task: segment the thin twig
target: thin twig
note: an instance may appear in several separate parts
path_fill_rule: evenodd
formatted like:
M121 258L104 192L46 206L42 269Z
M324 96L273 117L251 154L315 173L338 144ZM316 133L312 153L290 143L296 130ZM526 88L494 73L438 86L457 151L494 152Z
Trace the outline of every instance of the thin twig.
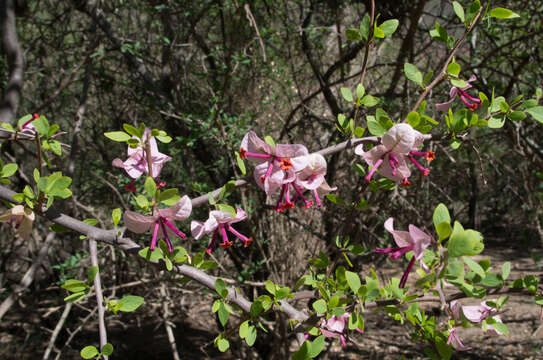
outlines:
M254 28L258 39L262 50L263 62L266 63L267 61L266 53L264 44L257 25L253 15L251 12L249 4L245 4L244 8L246 13L246 16L248 20Z
M70 312L73 305L73 303L72 302L68 302L65 306L64 310L52 334L48 345L42 359L46 360L49 358L51 351L54 347L54 344Z
M100 275L100 271L98 271L94 279L94 289L96 297L97 302L98 316L99 326L100 348L102 348L107 342L107 334L105 324L105 318L104 320L105 313L103 301L103 296L102 292ZM95 240L89 237L89 250L91 261L91 265L98 267L97 244ZM104 356L104 359L107 360L107 356Z
M413 107L411 112L416 112L422 102L426 97L430 91L442 81L447 75L447 70L448 66L452 60L458 50L465 40L467 35L468 35L477 23L485 7L481 6L477 14L470 25L466 30L462 36L455 45L451 51L442 68L440 72L436 77L424 90ZM405 118L403 122L407 122L407 118Z
M172 328L172 323L168 320L169 316L169 306L170 302L167 298L166 290L164 282L161 283L160 291L162 299L163 319L171 349L174 360L181 360L178 352L174 334Z

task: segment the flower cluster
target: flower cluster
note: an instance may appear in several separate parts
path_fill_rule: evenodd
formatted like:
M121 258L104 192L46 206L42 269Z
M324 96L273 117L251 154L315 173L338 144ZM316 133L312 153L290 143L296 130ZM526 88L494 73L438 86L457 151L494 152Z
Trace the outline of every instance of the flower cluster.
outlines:
M413 129L409 124L401 123L393 126L384 134L381 140L381 144L374 147L366 153L363 149L363 144L358 145L355 149L356 154L362 156L371 169L365 177L365 180L369 182L376 171L386 178L396 182L401 182L401 186L410 186L409 176L411 176L411 172L408 166L408 160L412 163L419 169L423 176L427 176L431 170L422 166L414 157L425 157L429 163L435 158L435 154L431 151L422 152L417 149L423 144L424 138L423 134Z
M413 251L413 256L410 261L407 268L402 276L399 287L402 288L404 287L409 274L414 266L415 261L420 261L422 268L428 269L422 260L425 249L431 245L432 241L432 237L412 224L409 225L409 231L402 231L394 230L393 225L393 217L386 220L384 225L386 230L391 233L398 247L396 248L376 248L375 253L387 253L391 259L396 259L402 255L410 251Z
M293 208L298 199L302 201L304 209L313 206L313 201L306 198L302 190L310 190L313 194L317 206L322 206L321 196L336 189L329 186L324 178L327 166L324 157L318 153L309 154L307 148L300 144L284 144L270 145L258 137L253 131L249 131L244 137L241 144L240 155L241 159L247 159L257 164L254 171L254 177L257 185L265 191L268 196L280 188L280 193L275 210L281 212ZM294 192L292 198L290 192Z

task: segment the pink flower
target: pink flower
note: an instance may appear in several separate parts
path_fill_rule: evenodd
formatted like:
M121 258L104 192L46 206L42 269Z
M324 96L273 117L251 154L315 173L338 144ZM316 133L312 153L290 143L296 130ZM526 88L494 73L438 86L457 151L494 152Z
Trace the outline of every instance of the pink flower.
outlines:
M344 347L346 346L345 331L346 325L348 324L350 313L346 312L346 313L340 316L331 316L328 320L322 319L319 329L324 336L328 338L339 338L342 345ZM362 331L357 328L356 331L362 334Z
M415 261L421 261L421 266L426 267L422 260L423 255L426 248L431 245L432 237L412 224L409 225L409 232L405 231L398 231L393 229L393 217L386 220L384 225L386 230L391 233L398 247L396 248L376 248L374 252L381 253L388 253L391 259L395 259L412 250L414 254L408 266L401 279L399 287L404 288L408 276L414 265Z
M305 189L309 190L313 193L317 206L322 206L322 203L320 199L321 196L337 189L336 187L330 187L325 179L327 168L327 163L323 156L317 153L313 153L306 156L307 160L307 165L302 171L298 173L294 185L301 189ZM312 205L313 201L308 201L305 197L297 192L293 200L294 201L301 198L304 203L306 208Z
M461 322L463 318L472 323L479 324L484 320L492 316L497 322L501 322L500 316L494 316L497 312L497 310L487 305L486 304L486 300L479 305L471 306L462 306L456 301L452 301L450 304L451 315L455 322ZM463 351L471 349L471 347L465 346L461 341L456 332L458 327L453 327L450 331L447 344L451 344L456 350ZM497 331L489 324L487 324L487 329L501 336L501 334Z
M248 247L252 241L252 237L247 237L234 229L231 224L245 220L247 216L245 211L241 208L237 208L237 212L234 218L230 213L217 210L210 211L208 220L204 222L196 221L191 221L191 232L194 238L198 239L205 235L213 232L212 238L206 251L210 255L216 246L217 237L219 230L222 236L222 243L219 244L220 247L225 248L232 246L232 242L228 240L227 230L244 243L244 247Z
M121 159L117 158L113 160L112 165L116 167L123 168L131 178L135 179L140 177L144 173L148 174L148 166L147 157L145 149L145 144L151 133L151 129L145 129L142 141L136 137L132 138L137 139L141 142L137 148L128 147L128 158L123 162ZM162 169L164 163L172 159L168 156L159 152L155 138L151 136L149 140L151 152L152 170L151 176L154 178L158 177Z
M123 217L126 227L134 233L144 233L153 228L153 234L149 250L154 251L158 240L164 238L170 253L174 251L169 237L176 235L183 239L187 236L174 226L176 220L183 220L189 217L192 209L191 200L185 195L180 199L178 203L166 209L160 209L156 211L156 214L149 216L142 215L131 211L125 211ZM159 227L161 231L159 233Z
M278 144L274 146L268 144L257 136L253 131L249 131L242 140L239 154L242 159L247 159L257 164L254 171L254 177L257 184L262 189L269 195L284 184L295 181L296 173L305 168L307 161L304 155L308 154L307 148L300 144Z
M364 152L362 143L355 148L355 154L362 156L371 169L365 177L365 180L369 182L376 170L383 176L395 182L401 182L402 187L410 185L409 178L411 174L407 160L413 163L421 172L425 176L429 175L430 170L418 163L414 156L425 156L429 163L435 158L435 154L431 151L425 152L421 152L417 150L423 143L424 139L424 135L413 129L410 124L401 123L393 126L384 134L381 140L382 144L373 147L370 151Z
M444 103L440 103L436 104L436 108L440 111L447 112L452 104L457 95L465 105L472 111L476 110L478 106L482 104L481 99L470 96L466 91L473 86L469 83L478 79L473 74L467 82L467 86L463 88L458 88L454 86L450 88L450 100Z
M0 215L0 222L15 223L15 228L17 229L17 233L21 238L25 240L29 240L31 233L32 229L32 225L35 218L35 215L31 209L27 208L21 205L14 206L6 212Z
M494 320L501 322L501 318L495 315L497 314L497 309L491 307L486 304L486 300L479 305L471 306L462 306L462 312L465 318L470 322L478 324L489 317L493 317ZM496 333L497 334L501 334L493 328L491 324L487 324L487 329ZM488 300L491 301L496 301L494 300Z

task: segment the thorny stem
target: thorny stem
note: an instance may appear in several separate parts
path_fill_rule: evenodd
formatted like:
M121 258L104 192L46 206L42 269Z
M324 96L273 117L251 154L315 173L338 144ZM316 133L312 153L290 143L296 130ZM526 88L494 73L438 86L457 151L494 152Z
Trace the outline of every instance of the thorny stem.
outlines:
M481 5L479 11L471 23L462 36L455 45L451 51L442 68L440 72L432 82L424 90L413 107L411 112L416 112L422 102L426 97L430 91L442 81L447 75L447 70L448 66L468 35L476 25L480 18L485 7ZM407 116L403 122L407 122Z

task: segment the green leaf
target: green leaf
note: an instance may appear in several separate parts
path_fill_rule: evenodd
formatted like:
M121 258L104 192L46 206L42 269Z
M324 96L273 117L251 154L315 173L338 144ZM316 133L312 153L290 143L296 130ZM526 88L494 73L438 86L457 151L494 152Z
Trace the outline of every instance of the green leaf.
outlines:
M270 280L269 280L265 283L265 287L267 291L273 295L275 295L276 291L276 285Z
M71 230L60 225L56 224L53 224L48 228L52 231L58 233L62 233L71 231Z
M365 131L365 129L361 127L357 126L355 129L354 134L356 137L361 138L363 135Z
M173 250L173 252L170 257L172 260L178 263L182 263L188 260L189 256L187 250L181 246L176 246Z
M346 38L349 40L353 41L362 40L362 36L359 30L357 29L347 29L346 32Z
M356 273L348 271L345 271L345 276L348 284L353 293L357 294L359 289L361 285L361 282L359 277Z
M245 336L245 340L248 346L253 346L256 340L257 334L256 327L252 325L248 327L248 333L246 337Z
M88 274L87 272L88 278L87 283L89 286L93 283L94 279L98 273L99 271L99 267L97 266L93 266L88 269Z
M525 119L526 118L526 114L522 111L513 111L507 115L508 118L513 121L520 121Z
M490 9L489 15L496 18L500 19L504 19L519 18L520 16L512 11L507 9L498 7L491 10Z
M367 94L369 95L365 95L361 100L361 104L367 107L372 107L377 105L380 101L380 99L371 95Z
M91 359L95 357L95 356L99 354L99 352L97 348L93 346L86 346L81 350L80 354L83 359Z
M86 283L79 280L73 279L69 279L65 281L65 283L60 287L67 290L73 293L80 292L85 290L89 287Z
M452 86L454 86L458 88L464 88L468 86L468 83L462 79L450 78L449 80Z
M239 330L239 334L240 338L244 339L248 334L249 330L249 320L246 320L240 325Z
M399 22L397 19L390 19L392 20L387 20L380 25L379 27L382 31L383 32L385 37L392 35L396 30L398 28Z
M479 11L481 5L479 0L474 0L467 9L466 14L466 19L470 22L473 20Z
M230 180L222 187L217 200L221 200L229 196L236 188L235 182L234 180Z
M408 124L412 126L414 129L420 122L420 117L419 113L415 112L410 112L407 116Z
M368 40L370 29L370 18L367 12L362 20L360 27L360 33L364 40Z
M138 309L143 303L144 302L144 298L139 296L129 295L124 295L120 300L119 304L121 304L119 311L126 312L132 312Z
M532 116L534 119L541 123L543 123L543 106L535 106L537 107L532 107L528 109L525 110L525 112Z
M227 297L228 293L228 289L226 288L226 284L223 279L219 278L217 278L215 282L215 289L218 295L222 297L221 298L225 299Z
M478 232L473 230L464 230L466 231L454 232L454 230L449 240L448 245L449 255L452 257L457 257L466 255L473 256L479 254L484 248L482 235Z
M366 117L367 121L367 126L368 130L372 135L377 136L383 136L386 132L389 129L385 128L379 121L378 122L374 116L369 115Z
M157 201L161 202L161 203L171 199L174 197L176 197L178 192L178 189L174 188L170 188L160 192L160 194L158 197L159 200Z
M481 277L481 279L485 278L486 274L483 268L476 262L471 259L471 258L464 256L463 259L467 266L475 273Z
M306 360L309 358L309 354L311 350L311 343L307 340L305 340L301 347L294 353L291 359L292 360Z
M510 262L506 262L502 265L501 272L501 276L504 281L507 279L510 273L511 268L511 264Z
M242 175L246 175L246 169L244 161L241 158L239 154L240 153L236 151L235 153L236 159L237 164L242 174Z
M253 317L255 317L262 313L264 310L264 308L262 302L258 300L257 300L253 302L250 308L250 315Z
M86 292L84 291L80 291L82 292L77 292L72 294L68 296L63 299L66 302L77 302L81 300L86 296Z
M459 75L461 69L460 65L454 62L452 62L448 65L447 69L447 73L452 75L457 76Z
M220 322L223 327L224 328L228 321L229 316L230 314L226 307L225 303L223 302L221 302L219 306L219 309L217 313L218 317Z
M404 66L404 72L407 78L412 81L416 83L422 87L423 85L423 76L421 72L419 71L415 65L409 63L405 63Z
M144 186L145 192L152 198L155 194L157 189L156 188L156 184L152 177L148 176L146 179Z
M32 188L28 185L26 185L23 190L23 194L27 197L31 199L34 199L35 197L34 192L33 194Z
M115 208L112 212L112 220L115 226L117 226L119 223L121 218L122 212L123 211L119 208Z
M433 222L436 229L438 225L444 222L450 224L451 220L451 218L448 210L446 206L442 203L440 203L435 209L433 215Z
M108 356L112 354L114 349L113 350L113 345L109 343L106 343L102 348L101 350L102 354Z
M373 33L374 38L384 38L385 36L385 35L382 29L376 26L374 28L374 35Z
M265 142L271 146L275 147L276 146L274 141L272 137L270 136L265 136L264 141L265 139Z
M45 136L48 134L49 130L49 123L44 115L42 115L38 118L31 122L32 123L40 135Z
M450 223L444 222L440 223L435 227L435 228L438 235L440 241L445 239L451 234L452 230Z
M322 351L324 347L325 343L325 337L324 335L320 335L311 343L311 347L309 352L309 356L310 358L314 358L318 356Z
M3 166L2 171L2 177L9 177L13 175L17 170L18 169L18 165L15 163L10 163Z
M60 156L62 155L62 150L60 142L59 142L55 140L52 140L48 142L52 151L55 155Z
M236 209L233 207L229 205L225 204L216 204L216 207L221 211L226 212L234 218L235 218L236 214Z
M341 87L340 90L342 97L347 101L352 103L353 101L353 95L350 89L349 88Z
M129 134L136 137L141 138L141 136L139 132L136 128L129 124L124 123L123 125L123 129Z
M499 116L501 117L491 117L488 121L487 125L489 128L493 128L495 129L503 127L505 123L505 117L503 116Z
M107 132L103 135L110 139L117 142L125 142L131 138L132 137L128 134L122 131L117 131L113 132Z
M325 300L324 299L320 299L316 301L315 301L312 306L315 311L320 314L325 314L327 310L327 305Z
M158 261L160 259L164 257L161 250L157 249L153 251L150 250L149 247L145 247L145 248L140 250L138 253L140 256L152 262Z
M457 15L459 19L463 22L465 21L465 15L464 10L461 4L460 5L457 1L453 1L453 6L455 14Z
M229 349L230 345L228 340L224 338L220 337L216 342L217 348L218 346L219 351L224 352L225 352Z
M357 99L362 99L365 93L365 89L363 85L362 84L358 84L356 89L356 93Z
M149 202L147 198L144 195L140 194L135 198L137 204L140 208L145 209L149 206Z

